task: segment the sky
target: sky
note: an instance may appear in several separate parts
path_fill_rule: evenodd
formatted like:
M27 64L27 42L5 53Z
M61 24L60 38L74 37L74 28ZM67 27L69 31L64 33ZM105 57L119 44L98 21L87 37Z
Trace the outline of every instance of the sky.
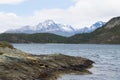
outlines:
M0 0L0 32L3 32L9 29L14 29L19 28L23 26L29 25L34 26L41 22L42 22L45 20L50 19L56 22L56 23L67 24L72 26L77 29L79 28L88 27L94 23L98 21L102 21L106 22L112 18L115 17L120 16L120 4L119 6L120 0Z

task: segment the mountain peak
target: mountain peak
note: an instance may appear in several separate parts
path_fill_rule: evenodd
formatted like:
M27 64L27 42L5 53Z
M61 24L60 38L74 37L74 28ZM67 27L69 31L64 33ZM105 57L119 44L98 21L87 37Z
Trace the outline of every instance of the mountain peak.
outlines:
M46 20L42 22L39 23L38 26L45 26L57 24L52 20L48 19L49 20Z
M100 21L98 22L92 26L90 27L92 28L84 28L79 30L75 30L72 26L68 25L65 25L56 23L52 20L48 19L49 20L46 20L42 22L35 26L24 26L18 29L13 30L9 30L4 33L25 33L29 34L38 33L51 33L63 36L70 36L74 35L78 33L87 33L91 32L100 27L104 24L101 24L104 22Z
M98 21L96 22L92 25L97 26L102 25L106 23L102 21Z
M47 20L46 20L42 23L51 24L55 24L55 22L53 20L49 19Z
M90 27L91 29L96 30L96 29L101 27L106 24L104 23L106 22L99 21L97 22L96 22L91 26Z
M35 25L36 29L38 29L45 28L43 29L47 28L46 29L50 28L54 28L58 27L56 23L52 20L48 19L50 20L46 20L42 22L40 22L36 27Z

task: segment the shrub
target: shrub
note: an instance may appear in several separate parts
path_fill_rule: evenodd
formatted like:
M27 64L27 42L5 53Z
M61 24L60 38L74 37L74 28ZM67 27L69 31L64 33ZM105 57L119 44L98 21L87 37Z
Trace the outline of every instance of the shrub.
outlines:
M0 52L0 55L5 54L2 52Z
M0 41L0 47L4 47L3 48L7 47L13 49L14 47L9 43L5 41Z

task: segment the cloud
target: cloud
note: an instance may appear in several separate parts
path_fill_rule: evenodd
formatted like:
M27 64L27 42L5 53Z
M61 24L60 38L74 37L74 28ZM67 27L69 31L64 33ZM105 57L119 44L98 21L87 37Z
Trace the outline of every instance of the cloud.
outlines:
M83 27L85 26L89 26L95 22L98 21L108 21L110 18L115 17L120 15L120 9L119 0L100 0L102 1L96 0L73 0L77 3L74 5L73 5L67 9L66 10L62 9L47 9L36 11L35 14L36 18L43 19L43 20L46 19L50 18L61 23L71 24L72 25L76 27L77 28Z
M0 4L17 4L25 1L26 0L0 0Z
M13 13L8 13L0 12L0 31L3 32L8 29L13 28L17 27L15 28L17 28L18 25L19 27L19 21L17 20L20 20L20 17Z
M120 16L120 9L119 9L120 7L119 2L120 4L119 0L99 0L101 1L97 0L74 0L75 2L75 4L71 6L67 9L44 9L35 11L33 16L24 17L18 16L14 13L0 13L0 19L3 19L1 20L0 21L0 26L4 25L6 29L11 28L15 28L20 27L20 26L29 24L30 25L35 25L42 21L46 20L47 19L53 19L55 22L64 24L68 24L74 26L76 28L81 28L86 26L90 26L92 24L97 21L107 21L113 17ZM3 30L5 30L4 28Z

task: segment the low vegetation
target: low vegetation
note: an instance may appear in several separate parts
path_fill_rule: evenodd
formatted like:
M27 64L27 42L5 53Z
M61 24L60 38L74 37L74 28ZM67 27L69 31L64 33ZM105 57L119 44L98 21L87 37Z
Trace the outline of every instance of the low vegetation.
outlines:
M0 55L3 55L5 53L1 52L0 51Z
M0 41L0 47L6 48L4 47L12 48L13 50L13 46L9 43L5 41Z
M0 34L0 41L5 41L13 43L64 43L66 38L67 37L59 36L54 34L44 33L28 34L19 34L15 33L11 34L7 33L2 33L4 34Z

